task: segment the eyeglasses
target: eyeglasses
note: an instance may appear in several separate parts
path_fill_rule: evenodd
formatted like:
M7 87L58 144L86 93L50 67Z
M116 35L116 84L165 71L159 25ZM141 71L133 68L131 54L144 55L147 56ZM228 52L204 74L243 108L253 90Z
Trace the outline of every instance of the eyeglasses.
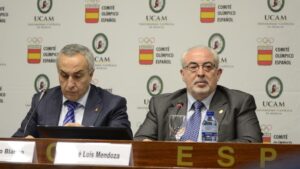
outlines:
M207 72L208 72L214 69L215 67L216 69L216 65L210 62L206 62L201 65L200 65L197 63L192 62L185 66L183 68L188 70L192 72L194 72L198 71L201 66L203 70Z

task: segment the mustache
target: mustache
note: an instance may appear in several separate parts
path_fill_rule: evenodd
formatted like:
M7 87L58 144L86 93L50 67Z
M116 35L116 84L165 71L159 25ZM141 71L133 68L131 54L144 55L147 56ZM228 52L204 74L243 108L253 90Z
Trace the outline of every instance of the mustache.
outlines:
M204 83L208 84L208 81L204 78L198 78L200 79L196 79L193 83L194 84L200 83Z

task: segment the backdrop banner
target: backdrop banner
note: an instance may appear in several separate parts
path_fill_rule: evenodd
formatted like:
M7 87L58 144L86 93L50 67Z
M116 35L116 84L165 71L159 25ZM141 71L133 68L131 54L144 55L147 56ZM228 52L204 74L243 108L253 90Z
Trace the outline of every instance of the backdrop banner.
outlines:
M145 118L151 96L172 92L185 86L181 79L180 70L181 66L180 61L183 52L190 47L201 44L214 48L220 56L220 65L223 71L219 84L229 88L241 90L251 94L255 97L257 108L257 113L264 136L264 143L283 143L300 144L299 128L300 110L300 65L299 56L300 48L296 41L300 39L299 14L300 1L296 0L166 0L82 0L78 1L70 0L0 0L0 127L0 137L10 137L17 129L30 107L32 95L36 92L59 85L56 67L56 57L63 46L70 43L79 43L90 48L94 54L95 60L95 71L92 83L127 99L128 112L133 131L136 131Z

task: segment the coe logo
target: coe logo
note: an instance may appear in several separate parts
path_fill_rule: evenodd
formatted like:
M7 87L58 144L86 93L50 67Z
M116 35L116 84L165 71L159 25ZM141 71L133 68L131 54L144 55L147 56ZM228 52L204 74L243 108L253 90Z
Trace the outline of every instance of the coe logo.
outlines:
M267 81L266 86L266 92L269 97L274 99L279 97L282 93L283 89L283 85L281 81L278 77L272 77Z
M217 33L213 34L209 39L208 46L216 51L218 54L222 53L225 47L225 42L224 38L221 34Z
M147 87L148 93L152 96L153 96L157 95L161 93L163 89L163 83L160 77L156 76L151 76L148 81L147 83Z
M42 52L42 46L43 38L41 37L28 37L27 40L28 45L27 46L27 62L31 64L37 64L41 62Z
M261 131L264 133L270 133L272 129L272 125L270 124L263 124L259 127L261 127Z
M93 48L96 53L101 54L103 53L107 50L108 46L108 40L105 34L101 33L97 34L94 38L92 44L93 42Z
M282 10L284 6L285 1L283 0L268 0L268 6L270 10L274 12L278 12Z
M49 79L45 74L41 74L37 76L35 80L34 85L36 92L41 92L46 90L49 89L50 85Z
M158 13L162 11L164 9L165 5L165 0L149 0L149 4L150 8L154 13Z
M39 11L44 14L48 13L51 9L52 7L52 0L38 0L37 2L37 6Z

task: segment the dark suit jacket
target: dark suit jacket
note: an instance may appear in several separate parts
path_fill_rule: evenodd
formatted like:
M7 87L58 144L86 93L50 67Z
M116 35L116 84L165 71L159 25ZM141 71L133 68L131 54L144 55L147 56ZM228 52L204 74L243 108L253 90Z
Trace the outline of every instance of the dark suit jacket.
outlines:
M253 96L237 90L233 90L220 86L218 86L210 104L210 110L215 111L215 116L218 122L219 126L218 132L219 136L218 141L221 142L262 142L262 135L259 123L255 112L256 106ZM135 134L135 140L141 140L145 138L156 140L169 140L168 116L175 113L186 115L187 111L187 93L186 89L182 89L170 94L164 94L153 97L150 101L149 106L149 111L143 123ZM179 109L175 107L179 103L184 103L182 108Z
M107 91L93 85L91 85L83 116L82 125L87 126L93 126L97 127L101 126L120 127L127 127L131 132L130 124L127 113L126 99L122 97L112 94ZM59 119L62 107L62 94L60 86L58 86L51 89L47 90L43 97L39 102L40 93L35 94L32 99L31 108L27 114L20 127L12 137L21 137L25 136L29 134L35 137L39 137L36 127L38 125L46 125L57 126L59 122ZM36 109L35 113L33 115L31 120L29 120L32 112ZM24 129L28 122L27 128L24 135Z

